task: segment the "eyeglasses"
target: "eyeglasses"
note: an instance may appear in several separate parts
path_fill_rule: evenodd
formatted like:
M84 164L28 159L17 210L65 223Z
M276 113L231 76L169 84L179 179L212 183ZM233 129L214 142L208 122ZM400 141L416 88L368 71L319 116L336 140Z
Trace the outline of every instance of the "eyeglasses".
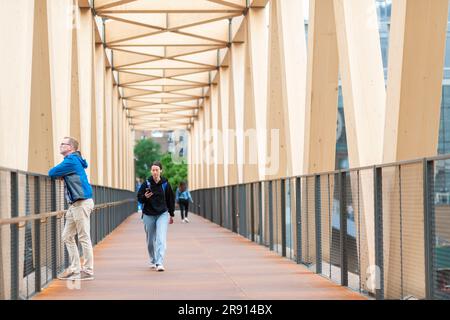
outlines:
M70 146L70 144L65 143L61 143L61 147L62 145L66 145Z

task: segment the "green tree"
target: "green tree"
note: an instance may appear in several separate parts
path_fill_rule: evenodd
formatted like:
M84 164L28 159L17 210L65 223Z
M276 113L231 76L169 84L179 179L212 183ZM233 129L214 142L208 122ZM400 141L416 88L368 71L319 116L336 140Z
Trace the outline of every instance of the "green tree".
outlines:
M136 162L135 168L136 172L136 176L144 180L149 177L150 173L151 165L154 161L160 160L162 156L161 151L160 152L161 146L157 143L150 139L144 139L137 142L137 143L134 149L135 158Z
M180 181L186 181L187 179L188 167L184 160L180 163L174 163L171 154L167 153L161 158L161 162L163 166L163 176L167 178L174 191L176 190L179 185Z
M161 154L161 146L151 139L145 139L138 142L135 147L134 150L136 162L136 176L144 180L148 178L151 174L151 164L155 161L160 161L163 166L163 171L162 175L167 178L174 191L175 191L181 181L186 181L188 168L184 160L180 163L174 163L170 153Z

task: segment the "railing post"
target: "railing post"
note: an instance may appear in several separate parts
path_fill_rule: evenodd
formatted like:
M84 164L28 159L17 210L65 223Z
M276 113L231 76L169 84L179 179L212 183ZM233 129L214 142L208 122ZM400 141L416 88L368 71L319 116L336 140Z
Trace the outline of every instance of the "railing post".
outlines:
M209 189L210 208L210 214L209 212L210 221L214 223L215 223L214 219L215 215L214 217L215 209L214 211L215 205L215 190L213 189Z
M321 224L321 196L320 175L316 175L315 178L315 223L316 257L316 273L321 275L322 271L322 259Z
M346 178L347 172L343 172L339 175L340 177L340 235L341 263L341 286L348 286L348 270L347 247L347 201Z
M262 244L264 243L263 238L263 214L262 191L263 193L262 182L258 182L258 189L259 213L259 243Z
M212 222L214 222L214 191L213 189L209 189L209 199L210 203L209 210L209 220Z
M435 190L434 185L434 162L424 159L423 164L423 187L424 219L424 232L425 240L424 238L425 260L425 277L426 299L430 300L434 298L435 271L434 260L433 262L434 255L435 217L434 194Z
M273 186L272 187L273 182L269 180L268 187L269 199L268 203L269 209L269 248L272 250L274 250L273 228L273 196L272 192Z
M239 193L238 194L238 206L239 210L238 229L238 233L244 237L248 238L246 224L246 207L247 203L246 190L246 185L242 184L238 186Z
M382 196L382 169L374 167L374 172L374 214L375 222L374 220L375 231L374 229L375 237L375 247L376 277L376 287L375 291L376 299L380 300L384 299L384 268L383 245L383 219ZM378 281L380 285L378 286Z
M201 199L202 203L201 210L201 216L206 219L207 205L207 196L205 188L200 191L201 195Z
M250 206L250 219L251 227L250 225L251 241L254 242L255 242L255 216L254 218L255 213L254 196L254 186L255 186L252 182L250 185L250 197L251 201Z
M206 198L206 192L203 188L200 192L201 192L202 205L201 208L201 216L204 218L206 218L206 213L205 215L206 209L206 203L207 205Z
M64 257L64 267L67 268L69 267L69 257L67 249L63 241L62 247L63 245ZM64 209L67 210L68 208L68 204L66 194L64 197ZM64 223L63 228L65 227L65 215L63 215L63 219L62 217Z
M211 189L207 189L207 193L208 209L206 213L207 219L212 222L212 191Z
M297 178L296 179L296 210L297 232L297 263L301 263L302 253L302 230L301 209L301 178L299 177Z
M223 187L225 188L224 206L225 210L224 215L224 227L228 229L229 230L231 229L229 220L230 218L230 191L228 186Z
M10 224L11 234L11 300L19 300L19 280L20 282L19 273L19 230L17 224ZM15 218L19 216L19 199L18 172L11 172L11 218Z
M35 292L37 293L41 291L41 223L39 219L34 221L34 244L35 242L34 251L35 275ZM40 177L37 175L34 179L34 195L35 203L34 201L35 209L34 207L35 214L39 214L41 211L41 202Z
M282 229L281 227L282 256L286 258L286 245L287 247L286 240L286 188L285 183L286 185L286 180L282 179L281 182L281 223Z
M219 215L219 224L222 228L223 227L223 223L224 207L224 189L225 188L221 187L219 189L219 202L220 206Z
M230 229L232 232L236 232L236 221L235 223L236 217L236 212L235 193L235 187L233 186L231 186L229 190L229 193L231 201L231 208L230 206L231 211L229 225L230 223Z
M205 200L206 202L205 207L205 211L204 215L205 219L210 220L209 218L210 206L210 194L209 189L205 189L204 194L205 192Z
M213 219L214 223L218 224L218 202L219 198L218 194L218 190L219 189L215 188L213 190Z
M56 234L56 216L52 216L50 222L51 220L51 245L52 267L52 277L54 280L57 276L57 248L56 241L57 243ZM53 178L51 181L51 211L53 212L57 210L56 186L56 182Z

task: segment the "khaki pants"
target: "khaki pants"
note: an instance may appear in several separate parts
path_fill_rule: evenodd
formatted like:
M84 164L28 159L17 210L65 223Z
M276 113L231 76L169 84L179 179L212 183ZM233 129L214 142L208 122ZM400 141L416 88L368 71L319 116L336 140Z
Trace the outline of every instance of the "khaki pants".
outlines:
M75 239L75 235L78 235L78 239L82 247L85 263L84 271L90 274L93 274L93 264L94 264L92 244L90 234L90 215L94 207L94 203L92 199L85 200L81 200L74 203L70 206L65 216L66 220L65 227L62 236L63 242L65 243L69 256L69 264L70 262L69 270L78 274L81 271L80 256Z

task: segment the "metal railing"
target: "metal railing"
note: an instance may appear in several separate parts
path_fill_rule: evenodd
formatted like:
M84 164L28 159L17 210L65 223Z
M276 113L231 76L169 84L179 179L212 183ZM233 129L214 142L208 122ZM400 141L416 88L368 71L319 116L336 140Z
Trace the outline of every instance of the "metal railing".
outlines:
M0 168L0 299L28 299L39 292L53 280L58 274L68 267L68 255L61 238L65 222L64 213L68 207L65 197L63 180L53 180L46 176L13 170ZM116 228L129 216L135 212L137 207L135 193L129 191L97 186L93 186L93 196L95 207L91 217L91 237L94 247Z
M450 299L450 203L441 195L450 192L450 155L439 157L375 166L274 180L270 180L210 189L192 191L194 202L198 204L192 211L215 223L269 248L288 258L305 265L311 270L337 283L378 299Z

